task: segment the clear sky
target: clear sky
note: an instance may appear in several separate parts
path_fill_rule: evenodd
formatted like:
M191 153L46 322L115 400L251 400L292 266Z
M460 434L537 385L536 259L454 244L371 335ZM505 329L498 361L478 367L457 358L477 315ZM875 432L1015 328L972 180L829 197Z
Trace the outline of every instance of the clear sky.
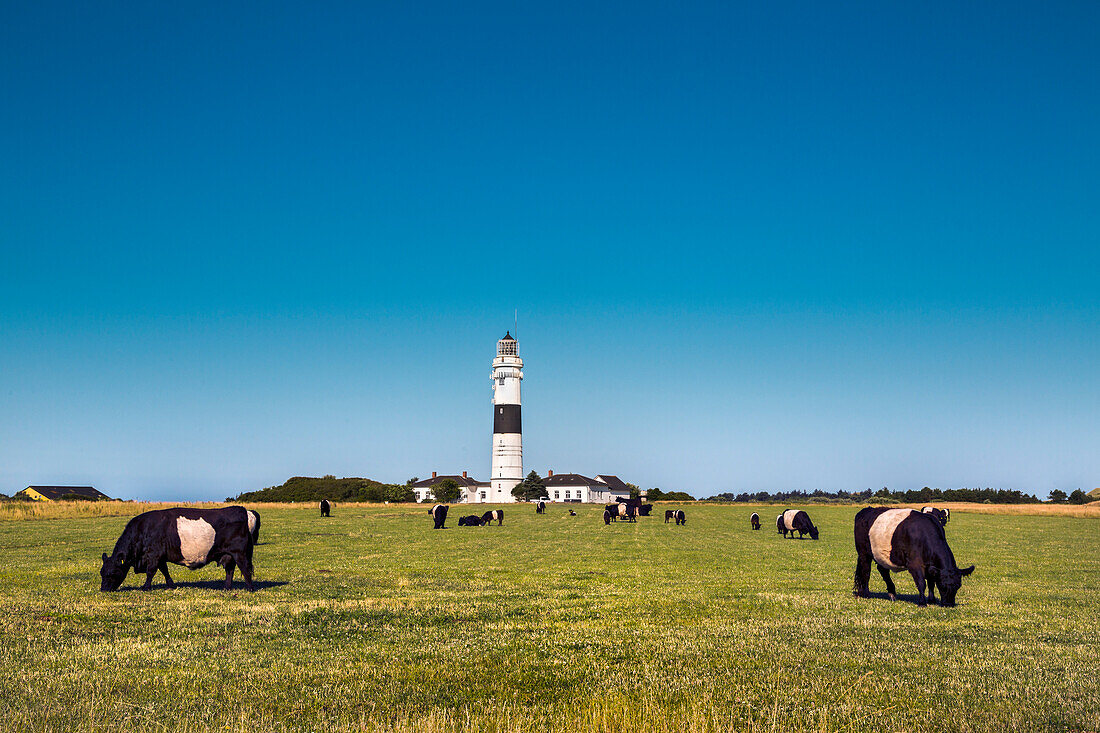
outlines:
M617 474L627 481L706 496L720 491L988 486L1036 491L1100 487L1100 5L1094 2L808 3L347 3L5 3L0 22L0 493L33 484L80 483L123 498L218 499L301 475L363 476L389 481L463 470L485 479L490 464L490 361L517 308L524 381L525 469Z

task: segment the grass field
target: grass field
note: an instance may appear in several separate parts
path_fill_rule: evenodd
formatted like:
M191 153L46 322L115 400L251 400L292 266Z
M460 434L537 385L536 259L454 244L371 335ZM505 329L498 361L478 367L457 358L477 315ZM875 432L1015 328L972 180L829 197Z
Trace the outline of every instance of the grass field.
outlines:
M119 512L58 507L23 516L0 509L0 731L727 731L909 731L1100 730L1100 516L1085 510L1058 515L984 514L953 507L947 535L960 564L977 564L952 609L916 607L911 579L898 575L899 601L853 598L852 507L808 507L822 540L782 540L773 529L778 507L686 506L688 525L677 528L656 517L604 527L601 507L581 506L575 518L556 505L539 517L531 506L507 506L504 527L457 528L461 507L453 507L447 531L433 531L425 506L337 506L331 519L320 519L313 507L257 506L264 519L256 555L258 592L219 592L220 568L172 569L180 588L136 591L143 578L132 575L120 593L99 593L99 560L140 505L115 504ZM759 510L765 528L751 533L747 514ZM883 592L882 580L872 573L872 591Z

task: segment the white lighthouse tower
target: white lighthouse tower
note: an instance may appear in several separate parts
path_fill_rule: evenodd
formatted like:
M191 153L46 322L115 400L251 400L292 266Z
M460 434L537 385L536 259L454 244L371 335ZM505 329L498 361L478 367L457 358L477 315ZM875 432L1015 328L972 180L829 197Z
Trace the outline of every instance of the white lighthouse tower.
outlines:
M497 343L497 353L492 365L494 425L489 495L485 500L491 502L507 502L516 501L510 492L523 478L521 411L521 386L523 361L518 357L518 343L509 332Z

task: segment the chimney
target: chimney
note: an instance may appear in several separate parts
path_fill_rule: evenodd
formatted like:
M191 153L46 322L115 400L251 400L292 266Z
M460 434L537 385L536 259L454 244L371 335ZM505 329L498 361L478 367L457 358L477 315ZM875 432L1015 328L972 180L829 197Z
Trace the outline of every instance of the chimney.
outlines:
M552 477L553 475L553 470L551 469L549 470L548 471L548 477Z
M437 472L435 471L432 472L432 477L433 479L437 477Z
M465 471L462 471L462 478L465 479L467 478L467 471L463 470Z

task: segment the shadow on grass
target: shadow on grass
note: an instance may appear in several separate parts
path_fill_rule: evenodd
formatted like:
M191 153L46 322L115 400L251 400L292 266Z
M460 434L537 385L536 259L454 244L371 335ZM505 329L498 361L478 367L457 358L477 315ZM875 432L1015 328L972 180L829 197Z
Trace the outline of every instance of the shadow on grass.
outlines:
M211 580L207 581L177 581L174 589L197 589L224 590L224 580ZM253 588L258 591L289 585L289 581L257 581L253 580ZM115 592L142 592L141 585L121 587ZM229 592L247 591L245 584L239 580L233 582L233 587ZM154 583L150 592L169 590L164 583Z
M896 593L896 602L910 603L914 605L918 604L919 597L916 593L908 594ZM885 591L881 592L870 592L865 596L860 597L863 600L876 600L889 601L889 595ZM935 602L929 601L928 606L940 606L938 596Z

